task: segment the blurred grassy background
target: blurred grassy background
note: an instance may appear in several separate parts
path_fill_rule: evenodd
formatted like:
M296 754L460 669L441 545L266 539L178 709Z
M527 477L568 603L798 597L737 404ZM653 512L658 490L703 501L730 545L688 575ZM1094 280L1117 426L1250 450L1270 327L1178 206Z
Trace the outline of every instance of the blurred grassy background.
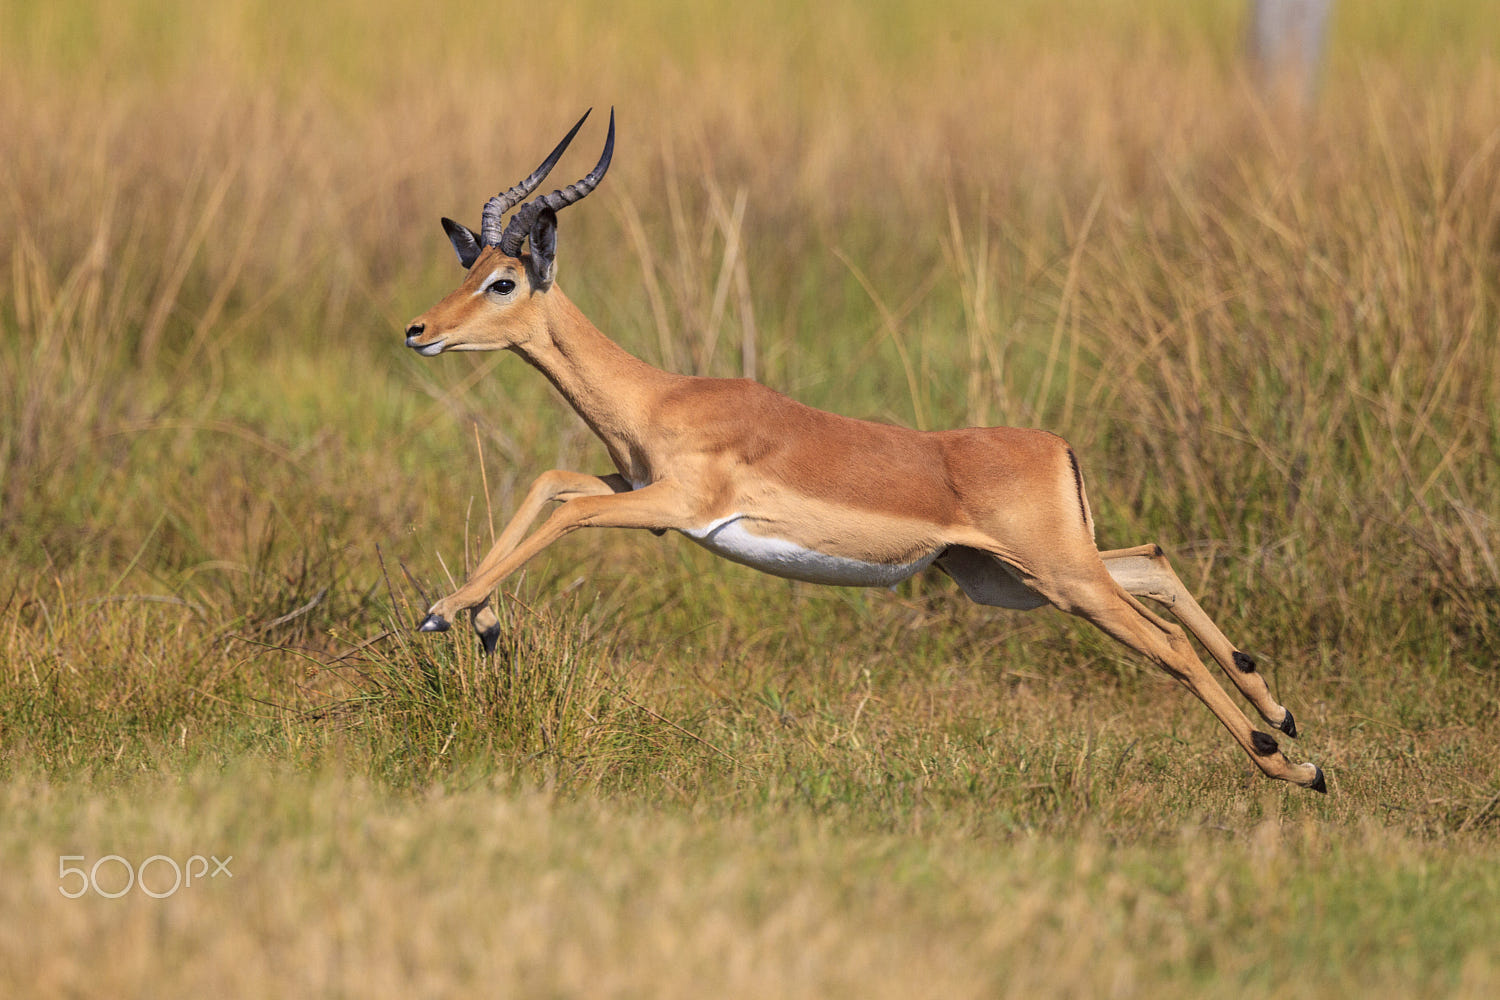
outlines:
M732 853L739 824L811 823L778 847L846 857L873 835L925 859L961 840L1002 855L1022 841L1119 859L1127 883L1048 909L1054 882L1034 885L1038 925L1065 934L1088 909L1105 955L1128 952L1131 926L1109 916L1155 858L1231 888L1221 914L1257 913L1242 873L1273 850L1292 898L1310 898L1343 842L1438 898L1461 900L1495 849L1500 497L1500 27L1483 2L1338 4L1316 102L1304 113L1261 100L1239 58L1247 10L1240 2L687 5L527 7L326 3L292 8L235 0L220 4L12 2L0 9L0 769L22 797L53 787L96 810L99 851L145 817L119 788L198 787L223 770L260 802L275 793L239 768L311 774L286 784L295 804L364 780L421 826L425 796L474 785L498 800L537 785L607 830L645 810L687 830L707 823ZM1330 800L1263 785L1198 705L1107 641L1048 611L1021 616L967 606L943 580L920 580L892 594L791 585L714 559L680 538L572 537L511 582L504 656L483 662L465 636L411 637L421 607L474 559L534 475L552 465L603 471L604 453L530 368L503 357L419 359L401 346L401 326L459 278L438 216L476 221L483 199L530 168L585 106L619 112L621 142L607 183L561 224L560 279L587 314L634 353L675 370L755 376L815 406L919 426L1020 423L1062 432L1081 455L1104 546L1160 541L1230 638L1256 654L1305 732L1295 751L1329 771ZM1492 926L1423 909L1363 971L1416 992L1482 987L1494 968ZM1250 966L1224 962L1236 935L1226 920L1204 948L1151 964L1121 994L1186 982L1265 983ZM1317 913L1277 914L1267 947L1313 990L1349 985L1329 963L1357 934L1294 951ZM49 921L59 829L33 810L16 827L39 891L13 913L21 928ZM917 862L909 892L929 914L952 889ZM593 120L559 173L582 173L603 135ZM278 826L240 849L271 857L298 831ZM1019 953L973 946L965 958L1017 970ZM1222 870L1193 845L1205 829L1226 838ZM73 911L69 934L95 934L110 911ZM1361 908L1360 885L1346 878L1343 911Z

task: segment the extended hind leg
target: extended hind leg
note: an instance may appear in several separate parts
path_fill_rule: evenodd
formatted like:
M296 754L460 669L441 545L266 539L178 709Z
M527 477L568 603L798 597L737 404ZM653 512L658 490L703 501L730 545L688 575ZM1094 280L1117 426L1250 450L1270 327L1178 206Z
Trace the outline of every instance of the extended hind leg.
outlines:
M1246 716L1213 677L1192 648L1183 630L1153 614L1116 582L1105 564L1095 559L1090 566L1081 557L1070 565L1053 566L1043 575L1027 573L1026 583L1061 609L1089 620L1111 637L1147 657L1186 686L1211 711L1260 770L1268 776L1326 793L1326 785L1320 768L1310 763L1292 764L1281 752L1274 736L1255 729Z
M1150 599L1163 605L1192 632L1220 665L1230 679L1267 722L1289 736L1297 736L1296 723L1291 712L1274 700L1262 675L1256 671L1255 661L1233 645L1200 606L1175 573L1159 545L1149 544L1132 548L1101 552L1100 556L1111 577L1129 594Z

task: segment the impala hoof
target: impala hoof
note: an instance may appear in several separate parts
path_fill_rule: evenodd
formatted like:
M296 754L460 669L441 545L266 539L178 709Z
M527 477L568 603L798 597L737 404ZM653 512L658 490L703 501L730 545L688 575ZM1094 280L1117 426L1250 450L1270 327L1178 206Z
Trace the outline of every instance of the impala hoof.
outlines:
M1308 786L1310 789L1325 795L1328 793L1323 771L1315 765L1315 777L1313 782Z
M486 629L478 630L477 633L481 641L484 653L488 656L492 656L494 654L501 632L499 625Z
M1298 734L1296 724L1293 716L1289 709L1287 710L1284 718L1278 727L1283 733L1292 738L1296 738Z
M434 613L427 616L420 625L418 629L419 632L445 632L449 630L451 626L449 622L441 616Z

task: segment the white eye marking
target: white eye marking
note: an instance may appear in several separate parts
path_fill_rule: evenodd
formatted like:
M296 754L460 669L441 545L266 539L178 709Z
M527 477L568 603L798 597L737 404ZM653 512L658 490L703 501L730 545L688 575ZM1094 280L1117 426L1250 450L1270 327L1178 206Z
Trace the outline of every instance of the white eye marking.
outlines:
M478 290L471 294L471 297L492 293L502 296L506 296L514 292L517 286L516 282L507 272L497 268L482 282Z
M501 276L501 269L497 268L490 273L490 274L480 285L478 289L470 297L478 297L486 293L494 282Z

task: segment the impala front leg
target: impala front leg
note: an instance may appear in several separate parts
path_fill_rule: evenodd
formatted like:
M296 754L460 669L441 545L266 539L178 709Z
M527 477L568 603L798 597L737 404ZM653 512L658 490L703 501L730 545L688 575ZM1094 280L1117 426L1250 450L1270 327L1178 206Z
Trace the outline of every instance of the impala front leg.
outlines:
M628 482L620 475L593 476L565 470L552 470L541 475L534 481L520 505L490 550L468 578L472 581L491 569L520 543L531 524L546 505L553 501L567 501L578 497L625 492L631 488ZM499 619L488 605L487 595L474 610L473 625L487 652L492 653L499 636ZM450 626L445 618L441 624L428 625L432 620L430 615L421 628L425 631L444 631Z
M670 483L657 483L632 492L621 477L586 477L574 473L547 473L534 485L525 502L483 562L457 591L435 603L418 629L425 632L448 630L457 612L482 606L500 582L553 542L581 527L645 528L660 531L687 526L684 499ZM573 488L546 498L566 500L534 533L518 544L517 539L531 519L521 520L529 508L532 518L546 499L533 501L533 497L546 494L549 481L583 488L589 479L603 488L589 492ZM488 649L492 649L499 624L492 612L488 615L477 613L475 624Z

